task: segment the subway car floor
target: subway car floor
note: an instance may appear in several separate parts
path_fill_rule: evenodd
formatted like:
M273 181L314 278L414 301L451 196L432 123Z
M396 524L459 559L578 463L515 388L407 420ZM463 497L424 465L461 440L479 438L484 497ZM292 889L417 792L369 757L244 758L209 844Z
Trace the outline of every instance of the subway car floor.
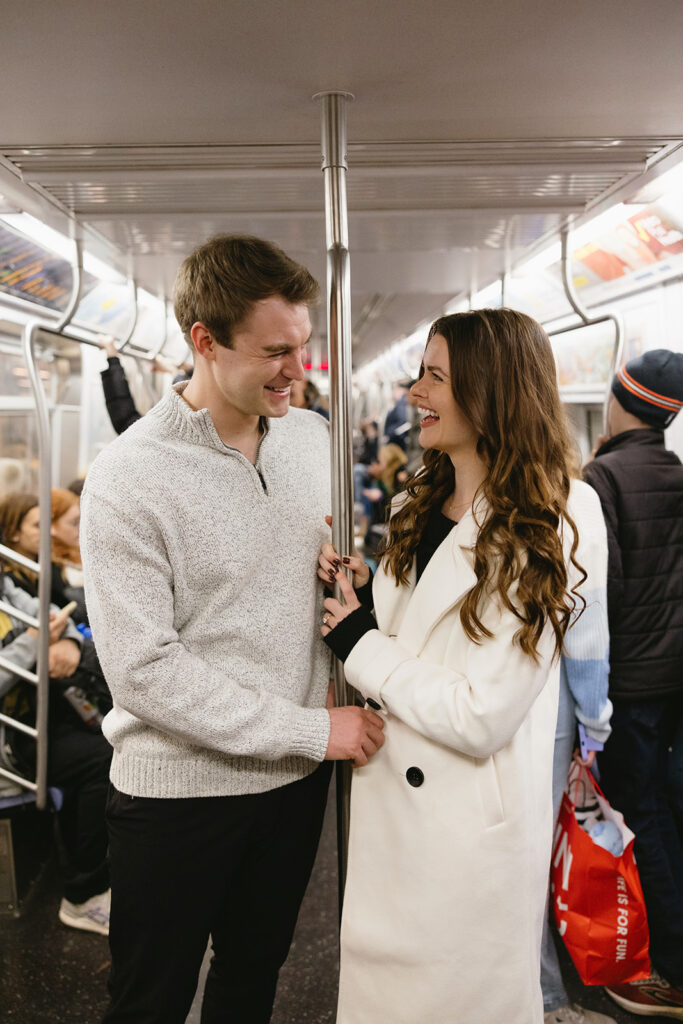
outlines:
M106 938L63 927L57 917L60 894L59 868L54 857L49 858L23 901L19 918L0 917L0 1021L4 1024L98 1024L106 1005L106 984L109 968L109 950ZM334 793L332 789L319 852L310 885L301 912L289 958L281 972L272 1024L333 1024L335 1017L338 958L336 881L337 877ZM600 988L584 989L566 953L561 949L561 959L570 997L585 1007L607 1014L620 1024L643 1020L616 1007ZM209 961L206 957L198 992L186 1024L199 1024L203 976ZM392 1024L388 1020L376 1024Z

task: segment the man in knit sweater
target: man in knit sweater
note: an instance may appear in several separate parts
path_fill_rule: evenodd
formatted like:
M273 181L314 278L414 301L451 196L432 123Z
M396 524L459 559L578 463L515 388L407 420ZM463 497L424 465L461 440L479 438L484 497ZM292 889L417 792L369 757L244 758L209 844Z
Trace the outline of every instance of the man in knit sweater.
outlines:
M248 237L220 236L194 251L180 268L175 287L175 315L196 356L193 380L178 385L96 459L84 490L81 538L89 613L97 648L115 703L102 728L114 748L108 809L112 890L110 937L112 952L111 1003L105 1023L184 1024L209 936L214 954L204 993L202 1024L265 1024L270 1019L278 971L286 956L320 835L331 759L350 759L364 764L382 743L382 719L363 708L325 708L330 665L318 630L323 608L316 577L318 551L328 534L324 518L330 507L328 423L303 409L288 412L291 381L303 378L302 354L311 334L308 306L318 295L312 276L272 244Z

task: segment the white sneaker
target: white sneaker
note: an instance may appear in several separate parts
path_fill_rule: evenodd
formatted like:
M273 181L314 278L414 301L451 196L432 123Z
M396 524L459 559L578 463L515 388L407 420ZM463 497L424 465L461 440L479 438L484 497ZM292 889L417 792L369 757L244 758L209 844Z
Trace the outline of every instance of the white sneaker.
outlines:
M104 935L109 935L109 926L111 895L110 889L105 892L92 897L82 904L74 904L63 898L61 902L58 915L61 922L67 926L82 930L94 932Z
M588 1010L576 1005L562 1007L544 1013L544 1024L616 1024L614 1019L603 1014Z

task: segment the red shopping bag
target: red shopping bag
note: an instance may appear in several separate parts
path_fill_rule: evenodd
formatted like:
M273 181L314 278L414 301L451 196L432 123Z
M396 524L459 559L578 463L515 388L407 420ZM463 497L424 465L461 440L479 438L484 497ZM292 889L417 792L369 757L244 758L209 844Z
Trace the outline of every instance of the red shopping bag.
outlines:
M607 985L647 978L650 974L648 949L649 936L644 899L633 852L634 835L625 825L623 816L611 808L590 772L573 763L557 822L551 868L551 892L557 926L580 976L585 985ZM615 823L623 840L623 852L619 857L597 845L577 821L576 811L579 788L582 792L580 803L586 804L586 796L598 805L603 819Z

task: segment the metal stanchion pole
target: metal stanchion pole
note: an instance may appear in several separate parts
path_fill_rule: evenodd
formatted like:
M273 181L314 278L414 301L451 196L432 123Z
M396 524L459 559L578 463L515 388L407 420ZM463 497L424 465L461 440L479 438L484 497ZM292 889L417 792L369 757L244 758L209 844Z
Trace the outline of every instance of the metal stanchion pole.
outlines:
M51 585L51 537L50 532L51 512L52 458L51 428L48 405L35 357L35 341L43 325L38 320L31 320L24 326L22 341L24 359L35 404L39 462L39 507L40 517L39 560L40 572L38 585L39 613L37 672L37 745L36 760L37 808L45 809L47 797L48 717L49 689L49 624ZM82 269L83 263L81 242L78 237L75 241L75 259L73 269L72 293L67 307L52 333L59 334L70 322L79 304L82 287Z
M353 549L353 496L351 414L351 318L346 185L346 103L353 95L341 92L329 92L316 95L322 104L322 167L325 191L327 256L327 296L330 385L330 416L331 434L333 543L337 552L346 553ZM350 762L337 762L337 813L340 914L345 884L349 827L351 769ZM344 678L343 665L335 659L335 701L337 706L351 703L349 691Z

